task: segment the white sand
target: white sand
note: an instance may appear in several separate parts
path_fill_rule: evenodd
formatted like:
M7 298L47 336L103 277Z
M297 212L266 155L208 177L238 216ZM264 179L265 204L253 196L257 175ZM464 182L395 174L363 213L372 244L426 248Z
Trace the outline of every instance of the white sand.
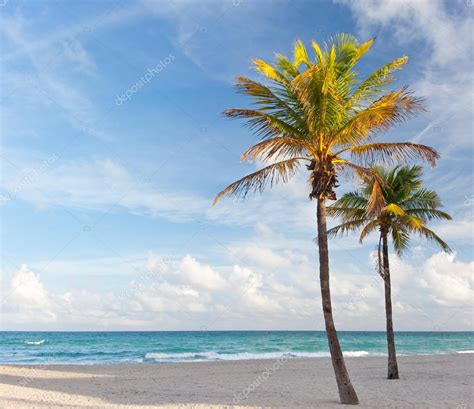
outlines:
M329 358L293 359L285 361L264 360L196 363L117 365L96 365L0 366L0 408L139 408L159 407L174 408L277 407L282 408L341 408ZM399 357L399 363L402 379L391 381L385 379L386 358L357 358L347 359L348 366L361 403L360 408L425 408L429 409L440 408L465 409L474 408L474 356L470 354L414 357Z

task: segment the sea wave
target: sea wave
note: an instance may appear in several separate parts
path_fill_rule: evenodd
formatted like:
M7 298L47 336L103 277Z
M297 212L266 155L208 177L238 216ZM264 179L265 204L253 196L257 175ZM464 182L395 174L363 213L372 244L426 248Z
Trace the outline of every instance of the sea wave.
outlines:
M24 341L25 344L30 345L42 345L45 341L44 339L42 340L37 341L31 340Z
M474 350L464 350L462 351L456 351L456 353L461 354L473 354L474 352Z
M150 352L145 354L145 359L160 362L189 362L212 361L222 360L227 361L245 360L266 359L301 358L313 358L328 357L330 356L329 352L297 352L293 351L281 352L258 352L252 353L248 352L234 353L219 353L215 351L210 351L208 352L169 353ZM364 357L369 355L369 352L365 351L347 351L343 354L348 357Z

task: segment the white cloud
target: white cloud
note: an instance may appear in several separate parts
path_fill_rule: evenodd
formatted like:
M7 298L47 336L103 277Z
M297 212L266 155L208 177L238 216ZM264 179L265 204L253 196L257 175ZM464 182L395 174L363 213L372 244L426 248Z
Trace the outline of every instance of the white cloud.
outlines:
M55 114L60 113L77 130L98 138L105 139L109 138L104 132L95 125L101 117L98 110L88 96L83 93L81 87L72 79L66 75L73 68L89 75L96 71L96 65L92 57L83 47L78 38L68 37L54 37L48 42L42 43L40 47L30 39L35 36L25 31L30 22L21 16L3 17L0 27L10 43L24 54L30 62L27 70L21 70L20 74L12 73L9 69L10 60L14 63L16 54L12 56L5 56L3 64L6 68L5 74L1 77L8 95L15 93L13 102L29 100L33 101L36 108L54 109ZM4 109L8 112L22 109L14 103ZM4 126L3 132L8 136L11 132L9 128ZM13 87L10 80L11 76L13 80ZM19 87L15 87L15 83L19 83Z
M236 261L248 264L254 264L269 269L278 269L283 267L287 268L290 264L290 260L279 254L267 247L251 245L247 245L243 246L238 246L231 249L231 255Z
M416 41L423 42L417 48L420 60L421 77L414 86L418 94L427 98L433 125L441 129L435 134L428 132L420 138L424 143L427 136L432 140L436 139L443 147L443 154L464 147L471 147L472 113L472 87L465 85L473 82L472 63L472 53L473 45L472 28L473 20L468 7L461 3L450 5L457 10L446 10L451 3L429 0L362 0L342 2L351 8L361 33L366 36L378 28L385 28L395 41L405 46ZM451 140L449 144L441 143L447 139Z
M109 159L102 160L70 162L70 163L57 166L44 172L22 188L18 193L18 197L38 205L59 205L71 208L79 208L100 211L113 211L115 207L125 209L131 213L159 217L165 217L172 220L188 220L202 215L210 206L210 199L202 198L177 192L161 192L146 180L144 181L129 174L127 170L116 162ZM15 191L17 186L21 181L21 177L15 169L6 169L2 186L8 191ZM22 162L17 162L16 168L23 169L26 175L31 167ZM12 174L6 174L9 170Z
M191 283L208 290L221 290L228 286L226 282L222 277L208 265L204 265L200 263L194 258L187 254L181 261L179 265L180 271L188 278Z
M277 299L266 294L263 287L263 279L261 274L255 273L251 270L237 265L234 268L234 273L233 277L236 290L239 294L236 309L243 306L244 311L248 309L253 312L265 312L270 313L282 311L282 308Z
M18 322L29 323L33 321L42 322L55 322L61 309L66 308L71 296L69 292L62 296L54 297L48 293L40 279L40 276L29 270L26 265L22 265L20 269L15 273L6 287L2 295L2 315L4 320L12 319Z
M316 231L315 212L315 202L308 200L304 173L297 175L288 183L267 189L263 194L250 197L244 202L225 199L212 207L213 198L175 190L164 190L145 175L130 172L118 162L109 158L64 162L60 156L59 160L28 183L22 184L22 188L15 196L39 206L58 205L70 208L87 209L101 212L123 210L136 215L152 217L161 217L174 221L189 221L206 219L216 224L253 225L263 222L273 225L284 226L291 230L307 231L311 234ZM14 163L15 167L5 167L1 183L3 188L10 192L16 191L24 176L34 168L30 158L9 153L10 162ZM19 174L18 169L24 171Z
M458 60L464 60L469 47L467 39L470 35L470 19L462 15L448 14L445 8L446 3L430 0L419 0L415 1L405 0L364 0L347 2L353 10L361 28L367 30L369 26L379 24L388 25L401 42L407 43L415 39L426 40L430 47L432 61L441 66L450 65Z
M466 241L473 244L474 236L474 222L472 218L471 219L457 220L450 221L449 223L444 223L434 227L434 231L436 231L438 235L449 242L449 240L455 240Z
M159 325L162 329L289 328L323 328L317 266L305 249L292 248L287 251L289 263L278 271L255 260L250 264L233 264L234 255L229 251L228 262L217 266L205 264L191 255L175 258L163 257L155 253L144 256L133 255L125 258L136 262L130 264L116 258L116 277L130 275L126 283L112 291L98 280L94 289L86 291L69 288L62 294L55 294L42 283L38 274L23 266L5 286L4 319L5 328L14 328L20 322L23 329L50 323L51 328L80 328L141 329ZM456 256L439 253L432 256L424 263L420 263L419 258L401 260L391 253L392 292L397 328L401 330L414 330L463 329L470 328L470 308L474 296L473 273L474 262L468 263L457 260ZM376 273L372 258L365 255L365 263L361 260L355 264L342 264L333 258L331 273L331 284L336 323L339 329L384 329L383 281ZM48 271L48 283L54 275L60 275L59 266L70 271L75 262L62 260L53 271ZM273 253L283 252L284 243L276 241L270 248ZM112 259L108 259L107 270L113 272ZM258 231L271 234L261 226Z
M438 303L443 305L460 306L472 306L474 301L474 262L467 263L457 260L455 254L438 253L434 255L425 262L424 269L424 274L418 279L422 287L428 289L432 298Z

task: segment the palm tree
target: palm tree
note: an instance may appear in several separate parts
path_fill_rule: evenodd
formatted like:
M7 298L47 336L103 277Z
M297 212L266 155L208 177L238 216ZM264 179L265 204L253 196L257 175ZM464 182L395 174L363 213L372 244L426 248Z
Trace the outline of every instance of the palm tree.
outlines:
M361 243L368 234L374 231L379 231L378 255L377 262L379 275L384 279L386 319L386 329L388 352L388 379L399 379L399 374L396 353L392 315L391 284L388 248L388 236L391 235L395 251L399 256L408 248L410 235L416 234L438 244L444 251L450 251L449 246L431 230L426 227L426 222L433 219L441 219L450 220L451 216L439 209L442 205L436 192L423 188L421 177L423 169L419 166L397 166L388 172L382 167L374 168L375 177L363 177L361 190L344 194L341 198L327 209L329 215L340 217L342 223L328 231L328 235L341 235L361 229L360 238ZM383 206L375 209L371 206L373 191L378 195L377 201Z
M261 141L242 153L242 160L266 162L266 166L232 183L217 196L214 203L227 194L243 198L251 191L260 192L268 185L289 180L297 171L302 162L309 172L310 198L317 200L317 220L321 297L327 337L341 402L348 404L358 404L358 399L347 372L333 319L329 280L329 263L326 218L326 200L336 200L337 174L345 170L369 175L372 171L363 166L375 159L383 162L421 157L433 165L438 157L437 152L430 147L411 143L376 143L372 141L376 135L422 110L422 101L405 88L386 91L386 85L394 80L393 74L406 64L407 57L399 58L381 67L362 80L354 68L359 59L372 47L373 39L360 44L352 35L340 34L333 38L323 48L316 42L311 43L316 57L311 59L301 40L294 44L294 56L291 60L283 55L276 55L276 63L272 65L258 59L253 60L254 67L265 77L266 84L244 77L237 77L236 84L237 89L253 99L254 109L231 109L224 111L224 115L231 118L243 118L254 133L261 137Z

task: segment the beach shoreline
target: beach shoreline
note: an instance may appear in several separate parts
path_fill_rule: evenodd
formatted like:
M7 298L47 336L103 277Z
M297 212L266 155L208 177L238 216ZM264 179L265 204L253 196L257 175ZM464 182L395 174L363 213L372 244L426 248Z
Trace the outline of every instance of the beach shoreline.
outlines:
M0 408L220 408L230 407L261 408L333 408L340 407L330 359L322 358L302 358L201 362L75 365L54 364L46 365L0 365ZM474 404L474 354L445 354L421 356L403 356L399 358L401 380L386 380L386 357L369 357L347 358L347 364L361 403L359 407L372 409L395 408L441 408L468 409Z

